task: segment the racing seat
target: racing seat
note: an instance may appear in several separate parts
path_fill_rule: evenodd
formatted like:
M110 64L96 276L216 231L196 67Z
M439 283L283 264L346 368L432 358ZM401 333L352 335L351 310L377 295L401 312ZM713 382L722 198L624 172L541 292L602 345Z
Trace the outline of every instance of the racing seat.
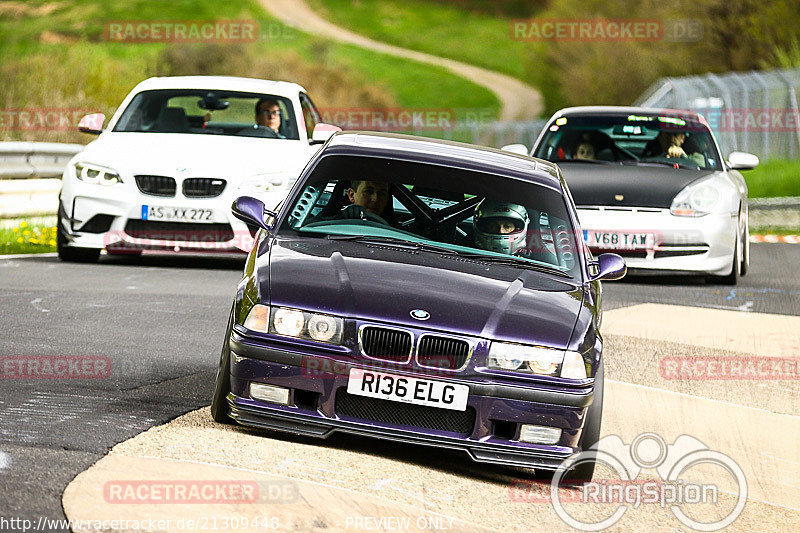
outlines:
M189 123L185 112L183 108L170 107L166 107L161 110L158 118L156 130L158 132L169 133L186 133L189 127Z

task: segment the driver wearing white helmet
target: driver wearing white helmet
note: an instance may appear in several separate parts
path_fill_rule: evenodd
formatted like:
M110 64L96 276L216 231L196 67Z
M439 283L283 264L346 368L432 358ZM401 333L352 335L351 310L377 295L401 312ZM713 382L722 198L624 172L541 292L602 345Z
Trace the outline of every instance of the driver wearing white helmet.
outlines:
M485 199L478 205L473 220L476 245L485 250L513 255L520 250L526 248L527 234L530 218L526 209L521 205Z

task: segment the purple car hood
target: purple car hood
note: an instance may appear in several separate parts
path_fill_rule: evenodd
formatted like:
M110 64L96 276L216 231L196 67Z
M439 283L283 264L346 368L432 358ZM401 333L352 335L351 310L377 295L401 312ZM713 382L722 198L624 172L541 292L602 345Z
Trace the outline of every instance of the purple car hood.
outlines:
M478 336L494 339L567 348L582 303L583 293L581 288L568 280L562 282L550 275L526 269L483 263L450 255L423 251L399 249L393 246L321 239L277 239L271 249L269 276L261 276L262 284L269 284L270 304L327 313L347 317ZM421 322L411 317L411 310L426 310L431 317Z

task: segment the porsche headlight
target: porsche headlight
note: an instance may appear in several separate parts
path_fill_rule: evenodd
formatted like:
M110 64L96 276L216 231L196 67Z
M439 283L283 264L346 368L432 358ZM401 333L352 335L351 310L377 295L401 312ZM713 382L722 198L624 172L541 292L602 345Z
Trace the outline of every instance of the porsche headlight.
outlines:
M492 369L520 372L530 374L567 377L573 379L586 379L586 371L583 359L579 353L570 351L526 345L498 342L492 342L489 352L487 366ZM558 371L559 366L563 367L559 375Z
M117 172L108 168L97 165L86 163L78 163L74 165L76 177L84 182L109 186L114 185L118 183L122 183L122 179Z
M244 322L244 327L253 331L268 333L334 344L341 344L343 328L343 318L318 313L314 313L283 307L271 307L257 303L249 312Z
M705 182L688 186L681 191L674 199L670 208L671 214L679 216L697 217L706 215L714 211L720 202L721 194L718 188L709 182Z

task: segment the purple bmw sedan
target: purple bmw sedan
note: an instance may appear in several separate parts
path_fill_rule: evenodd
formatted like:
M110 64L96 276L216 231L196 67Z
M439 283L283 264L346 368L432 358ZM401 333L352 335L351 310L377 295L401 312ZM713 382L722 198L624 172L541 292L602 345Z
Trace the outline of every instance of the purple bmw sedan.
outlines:
M551 470L599 440L603 392L600 280L622 278L627 267L619 256L607 253L594 258L583 241L571 196L557 166L546 161L470 145L390 134L344 132L335 134L309 163L277 213L268 212L256 198L239 197L233 205L233 214L258 232L237 291L221 355L212 407L214 420L322 438L340 432L465 451L474 461ZM583 461L570 472L576 479L591 479L595 463Z

